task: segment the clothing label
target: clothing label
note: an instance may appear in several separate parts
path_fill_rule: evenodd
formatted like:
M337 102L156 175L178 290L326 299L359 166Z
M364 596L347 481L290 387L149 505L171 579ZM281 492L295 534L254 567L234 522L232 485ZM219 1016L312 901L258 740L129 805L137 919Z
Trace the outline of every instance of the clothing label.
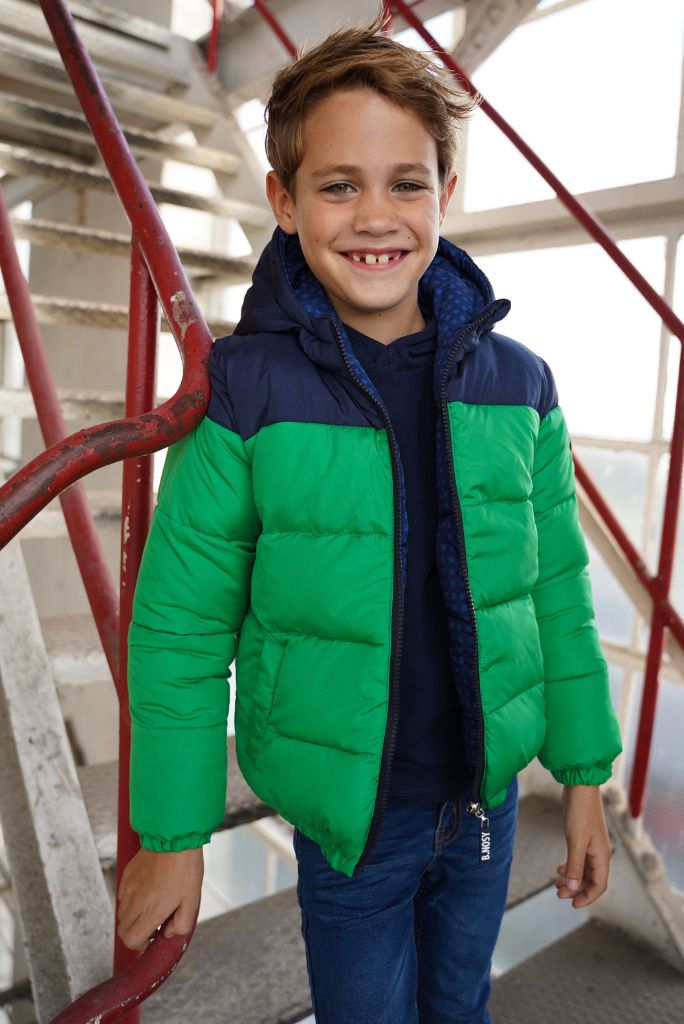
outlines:
M489 821L488 817L482 817L480 820L480 861L489 861L491 858L491 835Z

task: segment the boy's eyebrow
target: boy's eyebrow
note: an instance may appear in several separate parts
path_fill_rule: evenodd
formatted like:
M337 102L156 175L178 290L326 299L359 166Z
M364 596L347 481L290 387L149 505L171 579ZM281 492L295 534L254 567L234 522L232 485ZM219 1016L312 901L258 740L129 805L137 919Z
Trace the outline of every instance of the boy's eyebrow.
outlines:
M353 165L327 165L311 173L313 178L319 178L326 177L332 174L354 174L362 169ZM390 170L394 173L401 174L413 172L417 172L429 175L431 173L429 168L421 163L401 163L393 166Z

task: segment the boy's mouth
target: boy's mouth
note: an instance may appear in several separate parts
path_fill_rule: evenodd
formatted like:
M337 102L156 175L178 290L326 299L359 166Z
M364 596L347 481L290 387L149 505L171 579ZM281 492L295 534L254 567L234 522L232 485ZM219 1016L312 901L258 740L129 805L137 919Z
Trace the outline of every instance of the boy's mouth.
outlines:
M352 265L363 271L377 271L391 268L402 262L408 253L406 250L388 250L377 253L366 250L352 250L340 253Z

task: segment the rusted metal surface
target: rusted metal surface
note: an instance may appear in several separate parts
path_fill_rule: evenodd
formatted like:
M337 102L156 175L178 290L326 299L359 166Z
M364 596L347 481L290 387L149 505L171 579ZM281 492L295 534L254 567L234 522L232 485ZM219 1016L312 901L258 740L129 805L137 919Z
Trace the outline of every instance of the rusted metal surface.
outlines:
M52 1019L51 1024L107 1024L114 1021L125 1021L129 1024L139 1018L138 1005L170 976L177 966L187 949L196 928L197 915L190 931L186 935L164 938L163 931L171 915L157 931L144 951L138 955L134 962L119 974L91 988Z
M85 428L54 444L11 477L0 489L0 547L4 546L39 511L66 488L95 469L133 456L141 456L167 447L183 436L196 424L205 412L208 402L206 371L206 357L201 364L185 374L180 390L165 403L152 412L136 418L116 420ZM184 393L183 386L188 386L193 389Z
M662 657L664 628L669 627L681 638L681 621L669 603L679 509L684 455L684 359L680 358L667 487L657 575L645 574L644 564L622 530L616 530L617 522L614 516L606 516L607 505L576 459L577 475L587 490L591 489L596 507L635 571L654 599L636 745L630 787L630 811L634 818L641 816L647 779L658 689L658 675ZM684 346L684 324L621 250L602 224L586 206L570 192L515 130L479 92L465 72L428 31L404 0L392 0L390 7L418 32L468 93L481 98L480 107L548 183L573 216L602 247L657 313L670 331Z
M133 600L142 554L151 521L153 504L153 458L150 454L125 459L123 466L120 577L120 692L128 694L127 666L128 634L131 621ZM126 388L126 416L132 417L146 412L154 406L159 319L157 297L147 267L134 237L131 251L130 310ZM119 702L118 812L116 886L118 892L123 872L127 864L140 849L139 837L130 826L130 766L131 724L129 704L128 699ZM139 953L126 947L115 933L114 950L114 974L118 974L137 960Z

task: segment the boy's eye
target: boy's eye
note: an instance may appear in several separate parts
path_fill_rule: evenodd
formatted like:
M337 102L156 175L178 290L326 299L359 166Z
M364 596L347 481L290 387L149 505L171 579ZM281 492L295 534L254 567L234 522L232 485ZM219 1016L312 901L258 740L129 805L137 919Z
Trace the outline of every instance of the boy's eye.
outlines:
M337 182L323 187L322 191L338 195L347 194L346 189L353 189L353 186L345 182ZM424 189L426 186L420 183L408 181L398 182L395 187L401 191L412 191Z

